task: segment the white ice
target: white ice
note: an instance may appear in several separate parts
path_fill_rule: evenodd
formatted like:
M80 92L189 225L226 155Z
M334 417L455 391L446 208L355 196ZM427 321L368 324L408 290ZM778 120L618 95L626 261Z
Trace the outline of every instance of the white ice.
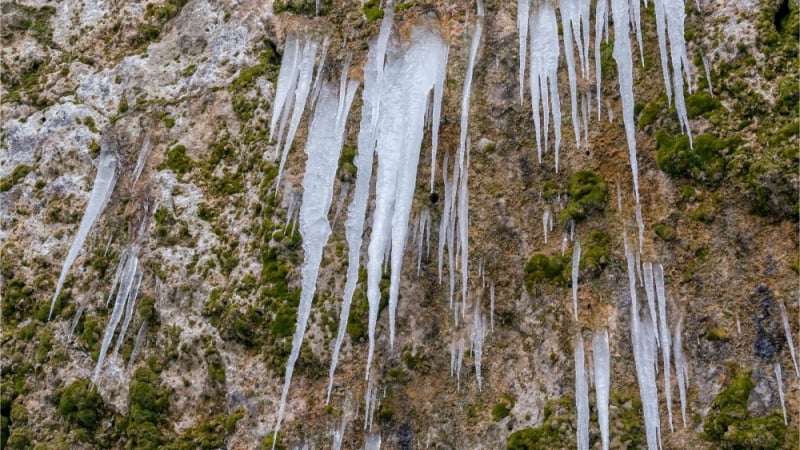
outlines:
M555 168L558 173L559 150L561 135L561 120L560 103L557 84L557 73L560 47L558 33L558 26L554 9L550 3L544 3L533 12L529 25L530 31L530 73L529 73L534 125L536 137L538 159L541 164L542 149L547 150L550 112L551 106L554 125L555 145ZM540 100L544 114L540 116ZM541 145L543 135L545 145Z
M603 450L609 450L609 402L610 380L610 357L608 332L605 328L602 333L596 331L593 335L592 345L594 366L595 384L596 404L598 415L598 423L600 427L602 446Z
M796 352L795 347L793 342L793 338L791 328L786 308L784 303L780 301L779 305L781 312L782 319L784 330L789 348L792 361L798 377L800 377L800 371L798 368L798 363L796 357Z
M579 239L574 246L572 258L572 276L571 280L572 284L572 291L573 301L575 320L578 321L578 289L579 269L580 263L581 247Z
M585 360L583 340L580 331L577 332L574 357L575 363L575 387L577 418L577 448L580 450L589 450L589 420L590 416L589 407L589 389L586 376L585 367Z

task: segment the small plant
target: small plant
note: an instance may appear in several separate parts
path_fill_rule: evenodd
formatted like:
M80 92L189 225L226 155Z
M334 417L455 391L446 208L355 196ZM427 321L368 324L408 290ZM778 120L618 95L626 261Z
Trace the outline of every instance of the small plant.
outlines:
M180 144L175 146L167 151L165 160L159 169L170 169L179 176L182 176L191 171L194 164L193 160L186 155L186 147Z
M581 221L591 214L603 211L607 201L608 189L607 183L598 175L590 171L580 171L572 174L569 179L568 184L568 192L570 196L570 200L564 209L560 214L560 219L563 226L567 225L571 219L576 222Z
M525 266L526 278L525 282L528 292L534 292L535 284L547 281L559 285L566 285L567 276L565 274L565 266L569 261L569 257L563 257L560 255L555 255L551 258L543 254L539 253L533 255Z
M368 23L383 18L384 14L383 10L380 8L380 4L379 0L369 0L364 3L363 7L363 11Z
M20 181L26 177L29 173L33 171L33 168L27 165L22 164L17 166L9 176L4 178L0 180L0 192L7 192L15 185Z
M89 429L95 429L98 424L98 419L105 407L102 399L98 393L93 390L88 380L84 379L79 379L63 389L56 391L55 395L57 403L57 410L65 417L83 427Z

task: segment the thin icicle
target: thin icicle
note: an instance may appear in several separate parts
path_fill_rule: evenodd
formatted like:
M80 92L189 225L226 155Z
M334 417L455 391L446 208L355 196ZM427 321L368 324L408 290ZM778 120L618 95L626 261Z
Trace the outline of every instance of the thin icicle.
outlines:
M140 326L135 339L134 346L130 355L127 367L126 368L126 373L130 373L131 369L140 350L146 333L147 327L147 323L145 320Z
M580 264L581 248L579 239L574 246L572 260L572 276L571 280L572 284L572 291L573 301L575 320L578 321L578 290L579 268Z
M585 360L583 340L579 330L575 339L576 343L574 356L575 364L575 387L577 418L577 448L580 450L589 450L589 388L587 382L585 370Z
M691 80L689 70L689 66L684 34L685 5L683 0L663 0L667 23L672 67L672 76L675 105L682 130L686 133L691 147L692 143L692 136L687 111L683 94L683 82L685 77L690 94L691 92Z
M663 265L657 264L654 271L657 297L658 301L659 329L661 337L660 342L662 350L664 374L664 389L667 406L669 424L671 432L674 432L672 409L672 401L670 371L670 355L671 341L667 313L667 301L663 270Z
M322 47L319 66L317 66L317 70L312 91L312 98L311 102L312 106L315 105L321 91L323 71L325 66L326 58L328 52L329 42L329 36L325 36Z
M495 288L494 284L490 284L490 325L491 331L494 331L494 322L495 292Z
M667 104L671 106L672 98L672 91L669 62L667 54L666 29L666 19L664 7L664 0L654 0L654 6L656 22L656 29L662 73L665 85L668 100Z
M596 88L597 104L597 112L598 122L601 118L602 86L601 47L601 43L608 20L608 0L597 0L595 15L595 65ZM607 41L607 32L606 39Z
M544 237L544 243L547 244L548 236L548 227L550 219L551 212L549 207L546 207L543 213L542 217L542 221Z
M782 319L784 330L786 336L790 351L791 358L798 377L800 377L800 369L798 369L798 363L796 357L796 351L794 346L791 328L786 308L784 303L780 301L779 305L781 312Z
M781 366L779 362L774 362L774 369L776 377L777 386L778 386L779 399L781 406L785 425L788 425L785 402L785 398L784 389L782 378L782 371Z
M145 134L143 144L138 155L137 162L134 170L133 177L132 185L135 185L139 178L143 170L148 157L152 149L151 134L151 130L152 129L148 128Z
M447 232L449 229L449 220L451 204L450 199L450 192L451 186L448 180L448 171L449 153L445 154L442 170L443 172L444 196L444 203L440 220L437 254L438 254L438 263L437 267L439 284L442 284L442 274L444 262L444 247L447 240Z
M652 264L649 262L642 263L643 269L644 284L648 308L651 318L655 324L656 318L656 296L654 282L654 276ZM659 340L659 336L657 334L655 337L657 345L661 345Z
M596 331L593 335L592 348L593 352L595 383L596 405L598 413L598 422L600 429L603 450L609 450L609 403L610 381L610 357L608 332L605 328L602 333Z
M524 80L526 56L527 52L528 31L530 14L529 9L529 0L518 0L517 9L517 19L519 38L519 78L520 104L524 103Z
M682 347L682 335L683 315L680 315L673 334L673 345L675 368L681 406L682 419L684 428L686 428L686 390L688 386L688 369Z
M622 104L623 120L625 128L629 152L629 156L634 186L635 203L639 204L638 165L636 151L634 112L633 79L630 40L628 33L628 0L611 0L611 6L614 25L614 41L613 56L617 64L620 93ZM633 0L634 5L638 5L638 0Z
M635 206L635 216L637 224L638 231L639 245L639 253L637 254L642 254L643 250L644 236L644 222L643 220L641 204L637 202Z
M438 137L441 119L441 109L444 87L444 83L446 76L446 67L449 49L446 46L444 58L438 61L439 65L437 72L436 81L434 87L433 106L431 132L432 139L431 158L431 181L430 192L433 193L434 187L438 141Z
M476 304L474 308L473 321L473 325L470 336L472 352L473 352L478 390L480 393L482 390L482 376L481 369L482 352L485 333L485 322L480 312L480 305Z
M110 199L116 182L118 160L104 140L101 146L101 152L97 165L97 172L87 205L78 230L71 245L63 265L51 303L48 317L50 321L57 300L70 268L78 256L89 233Z
M630 19L634 26L636 38L639 50L642 66L644 66L643 47L642 42L640 4L640 0L630 0ZM618 22L614 19L615 27Z
M714 97L714 95L711 78L708 61L705 55L703 55L702 58L703 65L706 78L708 86L708 89L711 96Z
M115 362L125 337L129 325L133 317L136 298L138 297L139 290L143 276L143 272L140 271L136 273L134 282L126 303L125 314L121 328L117 338L116 344L111 355L110 362L113 366Z
M574 49L574 41L578 47L578 52L581 59L581 70L585 73L580 25L582 20L580 18L581 10L576 0L559 0L559 7L560 10L565 57L570 88L571 114L572 122L576 143L576 148L580 148L580 125L578 121L577 88L577 78L575 66ZM573 40L573 32L575 33Z
M275 135L275 130L279 119L284 110L285 106L287 111L290 105L286 105L286 101L291 98L292 86L296 81L299 65L299 59L300 43L295 35L289 35L286 40L284 52L281 63L281 69L278 77L276 91L273 104L273 113L270 126L270 135L273 139Z

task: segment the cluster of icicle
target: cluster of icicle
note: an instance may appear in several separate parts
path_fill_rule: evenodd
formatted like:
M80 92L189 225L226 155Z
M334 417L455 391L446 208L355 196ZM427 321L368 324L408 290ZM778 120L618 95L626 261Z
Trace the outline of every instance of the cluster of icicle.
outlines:
M97 164L97 172L89 199L77 233L71 245L63 265L51 303L48 320L52 317L53 309L71 267L77 258L90 231L107 204L114 189L117 179L118 161L116 156L112 150L108 148L108 143L104 139L101 143L101 151Z
M549 120L553 119L555 170L558 172L561 117L557 83L557 74L560 49L557 20L554 6L550 3L531 4L530 0L518 0L517 13L519 36L519 64L520 102L524 99L525 59L529 57L529 83L539 162L543 151L548 150ZM630 34L630 26L634 28L642 63L643 57L639 1L611 0L610 18L608 0L598 0L595 5L594 48L597 117L600 118L602 85L601 42L609 37L608 26L611 18L614 24L613 56L617 64L618 80L635 194L637 205L639 200L638 167L636 156L633 83L633 62ZM578 92L575 56L577 52L582 80L590 80L589 50L591 46L590 0L558 0L558 6L561 17L562 40L570 88L571 118L577 147L581 147L581 115L585 140L588 146L588 118L592 103L590 91ZM691 91L691 80L684 34L684 0L655 0L654 5L662 71L669 104L674 100L682 130L688 134L691 143L691 133L683 93L684 80ZM583 100L579 110L578 97Z
M301 268L302 282L297 322L292 341L292 349L286 364L286 373L275 431L276 439L282 419L295 364L299 356L313 301L323 250L331 233L331 227L328 217L332 201L334 181L344 139L345 126L354 97L359 85L357 81L348 79L349 62L345 62L338 87L328 80L320 81L321 71L316 76L320 91L314 94L315 109L309 129L305 152L307 156L305 172L302 184L303 192L299 210L299 229L303 238L304 260ZM292 59L285 62L280 73L277 93L286 97L289 93L281 82L297 83L295 90L296 100L287 142L292 139L304 107L310 86L317 44L313 39L307 39L303 45L301 68L296 69ZM292 71L297 70L299 74L299 81L284 78L283 68L287 68ZM300 48L297 38L289 38L287 42L287 56L290 48ZM285 162L290 144L285 147L281 162ZM275 116L282 110L276 108Z

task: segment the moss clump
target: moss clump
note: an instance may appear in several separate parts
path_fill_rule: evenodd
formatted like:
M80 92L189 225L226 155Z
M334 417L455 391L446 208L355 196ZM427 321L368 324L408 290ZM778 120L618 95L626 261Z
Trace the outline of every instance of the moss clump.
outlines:
M27 165L21 164L16 167L9 176L4 178L0 179L0 192L6 192L10 190L16 184L27 176L33 169L32 167Z
M155 361L149 359L148 366L137 369L131 382L128 396L129 412L127 417L121 422L121 427L125 432L131 445L135 448L154 449L160 448L167 441L159 427L166 420L163 416L169 408L169 390L161 386L160 369Z
M566 285L568 277L565 273L565 267L570 261L569 257L559 255L555 255L551 258L541 253L537 253L532 256L525 267L526 278L525 281L526 287L529 293L533 293L537 283L548 282L559 285Z
M657 153L656 157L659 168L664 172L671 175L691 178L709 185L715 185L723 178L726 166L725 155L729 147L734 142L721 140L712 135L702 135L694 137L693 148L689 145L689 139L687 135L671 136L663 130L659 130L656 135Z
M648 126L654 124L658 119L660 115L666 108L667 97L662 96L657 99L650 102L643 108L638 117L638 125L639 129L643 129Z
M720 102L716 98L712 97L710 93L706 91L698 91L693 94L688 96L685 101L687 113L689 118L695 118L703 116L715 110L721 106Z
M356 147L351 145L345 145L343 147L339 161L339 166L338 171L340 180L344 182L348 182L355 179L357 169L354 164L354 160L356 153Z
M509 450L528 450L548 448L570 448L575 446L575 436L573 423L574 417L574 402L568 398L548 401L544 409L544 418L542 423L539 427L522 429L511 434L505 447Z
M547 181L543 183L541 193L542 199L549 202L557 198L557 196L560 192L560 188L557 183L551 181Z
M377 0L369 0L364 3L363 7L363 11L368 23L383 18L384 14L383 10L380 7L380 2Z
M572 174L569 179L568 184L568 192L570 196L570 200L564 209L560 214L560 218L562 225L568 224L571 220L577 222L583 220L589 215L603 211L607 202L608 188L607 183L598 175L590 171L580 171Z
M279 14L283 12L288 12L297 15L304 15L310 17L314 17L316 14L316 6L314 0L276 0L273 5L274 14Z
M730 336L728 332L723 328L718 327L714 327L706 331L705 338L711 341L726 341L730 340Z
M236 409L231 415L220 414L213 416L194 427L184 430L178 438L165 447L166 450L193 450L197 449L208 450L216 449L225 447L225 440L236 429L236 425L240 419L244 416L244 412L240 409Z
M180 144L173 147L166 152L165 159L159 169L170 169L180 177L191 171L195 163L192 159L187 156L186 151L186 147Z
M89 381L85 379L80 379L62 389L56 390L55 395L57 405L57 409L61 415L83 427L92 430L96 428L98 424L98 420L103 414L105 407L102 399L98 393L92 389Z
M676 229L668 224L662 223L657 223L653 229L655 234L660 238L665 241L671 241L675 239L676 235Z
M750 377L750 370L733 366L731 370L732 378L713 401L704 424L705 437L725 449L769 449L785 447L792 448L787 439L787 431L780 412L773 412L763 417L752 417L747 408L747 400L755 384Z
M595 277L599 276L603 270L610 262L610 256L608 248L610 241L610 235L598 230L593 230L590 233L586 242L583 246L579 268L584 276Z
M492 417L494 421L498 421L508 416L515 405L516 398L509 394L505 394L501 396L501 400L494 405L492 409Z
M46 46L51 42L52 36L52 27L49 22L51 18L56 12L56 8L52 6L45 6L38 8L32 6L22 5L15 2L7 2L2 5L2 15L8 19L4 24L3 41L7 42L9 37L19 33L30 31L38 42Z

